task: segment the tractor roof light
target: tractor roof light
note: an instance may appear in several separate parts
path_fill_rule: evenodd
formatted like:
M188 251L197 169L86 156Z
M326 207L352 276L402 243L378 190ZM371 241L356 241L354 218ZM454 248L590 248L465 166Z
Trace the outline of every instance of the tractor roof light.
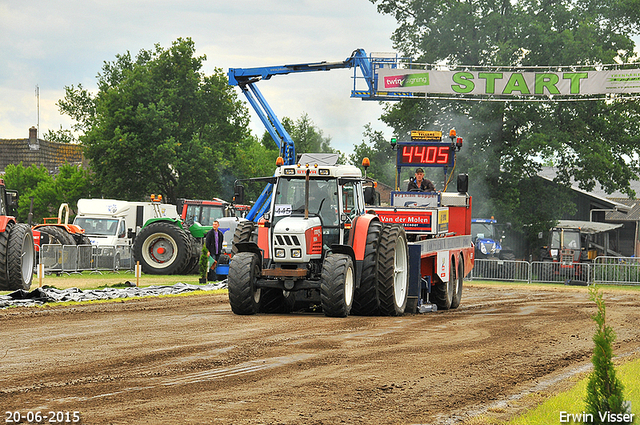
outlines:
M280 155L278 158L277 156L276 162L276 166L279 167L283 165L284 165L284 161L282 157Z
M369 167L370 165L370 161L368 157L364 157L362 161L362 165L365 169Z

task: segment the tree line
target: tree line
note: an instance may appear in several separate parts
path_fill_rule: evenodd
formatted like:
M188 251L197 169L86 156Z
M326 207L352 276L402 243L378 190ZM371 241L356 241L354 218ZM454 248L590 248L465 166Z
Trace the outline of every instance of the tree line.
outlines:
M277 149L266 132L259 138L250 133L247 105L239 100L221 68L206 76L201 69L206 56L196 56L193 40L179 38L168 49L157 45L152 50L141 50L135 57L127 52L104 64L98 76L98 91L93 95L80 84L65 87L65 97L58 102L59 110L74 120L73 132L78 135L91 165L86 190L92 196L140 201L152 193L162 193L166 199L219 197L231 200L234 180L273 173ZM421 100L409 99L385 104L382 119L400 141L414 129L446 131L453 126L466 142L457 159L455 172L470 174L470 192L474 197L474 217L495 216L500 222L511 222L516 229L529 229L532 236L549 228L552 222L575 210L565 191L573 180L586 192L599 185L609 193L618 190L635 197L629 182L640 178L640 105L636 99L621 96L593 101L487 102L429 98ZM605 4L597 0L553 2L537 0L497 1L474 0L454 1L371 0L380 13L392 15L399 24L391 37L396 51L421 63L457 66L533 66L625 64L637 61L632 38L640 32L640 0L611 0ZM390 149L388 137L364 124L363 137L349 156L340 153L342 162L359 165L365 155L372 160L367 174L393 187L395 183L395 152ZM337 152L323 133L305 113L298 119L283 118L283 124L293 137L297 152ZM557 173L553 195L534 178L544 165L553 165ZM71 133L61 130L48 132L51 140L68 141ZM441 171L428 176L436 182L443 179ZM249 189L248 198L255 197L258 189Z

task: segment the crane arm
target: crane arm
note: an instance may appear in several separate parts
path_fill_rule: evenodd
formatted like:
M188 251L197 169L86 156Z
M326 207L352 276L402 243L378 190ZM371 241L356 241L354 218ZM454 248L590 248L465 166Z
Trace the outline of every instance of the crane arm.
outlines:
M354 68L354 82L351 97L356 97L365 100L399 100L399 97L389 97L390 93L376 93L376 77L375 69L382 67L397 67L398 58L385 59L373 61L363 49L357 49L352 52L351 56L343 61L333 62L320 62L275 66L247 68L230 68L228 74L229 85L238 86L244 94L276 144L284 161L284 165L295 165L296 158L294 142L256 85L260 80L267 80L276 75L285 75L293 73L323 71ZM269 206L271 193L270 186L267 186L258 199L246 218L253 220L260 217ZM367 85L367 90L356 90L356 79L364 80ZM355 72L359 69L362 76L358 77Z

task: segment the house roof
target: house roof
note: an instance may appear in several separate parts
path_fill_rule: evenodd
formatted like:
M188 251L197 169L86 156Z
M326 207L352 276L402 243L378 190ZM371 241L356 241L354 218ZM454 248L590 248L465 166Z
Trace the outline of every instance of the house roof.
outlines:
M587 192L579 188L578 184L572 180L571 185L573 190L579 192L597 200L606 205L614 211L605 211L605 221L612 222L640 221L640 181L634 180L629 183L631 187L636 193L636 199L630 199L627 195L617 191L610 194L607 194L602 187L594 188L591 192ZM543 167L538 176L544 179L551 181L556 177L556 169L553 167Z
M16 165L22 163L26 167L33 165L39 166L44 165L50 172L54 172L56 168L66 163L75 164L80 164L84 162L83 153L83 149L82 145L52 142L40 139L35 140L27 139L0 139L0 173L4 170L8 164L12 164Z
M621 221L640 221L640 199L616 198L612 198L612 200L625 205L629 208L625 211L617 211L605 212L605 220L608 221L618 222ZM640 195L640 192L637 193Z
M630 199L627 195L619 191L614 192L609 194L603 189L601 185L597 185L589 192L580 189L578 183L571 179L571 185L572 189L603 199ZM552 181L557 176L556 167L542 167L541 171L537 175ZM636 180L632 180L630 183L631 188L636 192L636 196L640 198L640 181Z
M611 198L608 198L594 192L588 192L584 190L579 188L578 184L572 181L571 184L571 189L602 204L607 208L616 208L625 209L626 205L616 201ZM556 175L555 170L550 167L543 167L543 170L537 176L543 179L552 182ZM640 187L638 192L640 195Z

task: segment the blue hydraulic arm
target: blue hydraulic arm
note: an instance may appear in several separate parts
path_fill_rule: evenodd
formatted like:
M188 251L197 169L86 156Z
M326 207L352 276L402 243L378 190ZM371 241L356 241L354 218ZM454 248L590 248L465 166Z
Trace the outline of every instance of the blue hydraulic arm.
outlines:
M354 68L354 86L351 96L367 100L399 100L398 95L393 93L376 93L376 69L385 66L395 68L398 62L398 58L375 60L367 56L363 49L356 49L349 58L340 62L323 62L251 68L231 68L228 73L229 85L241 87L240 88L263 123L279 149L285 165L293 165L296 161L295 147L293 141L255 84L259 81L269 79L275 75L283 75L302 72L325 71L336 69ZM248 214L246 219L253 220L259 219L269 207L272 189L272 185L268 184ZM364 80L367 86L367 90L356 90L356 79ZM355 72L359 69L362 75L358 77Z

